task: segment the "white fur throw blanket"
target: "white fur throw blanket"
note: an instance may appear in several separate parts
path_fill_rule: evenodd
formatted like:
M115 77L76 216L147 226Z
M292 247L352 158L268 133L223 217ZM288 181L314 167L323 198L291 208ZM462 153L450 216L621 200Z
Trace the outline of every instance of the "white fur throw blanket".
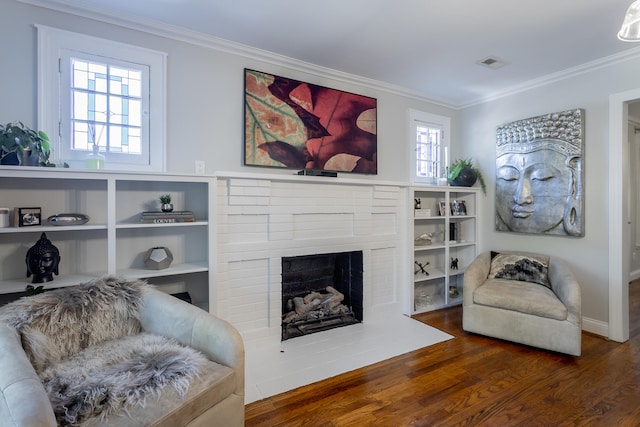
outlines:
M145 405L147 397L157 398L164 386L171 385L181 396L186 393L191 379L198 375L205 358L202 354L167 338L142 332L138 314L142 303L141 295L147 285L144 281L129 281L108 277L72 287L55 290L18 300L0 308L0 320L14 327L20 334L25 351L41 379L50 399L59 424L65 426L78 426L88 419L96 416L105 417L136 405Z

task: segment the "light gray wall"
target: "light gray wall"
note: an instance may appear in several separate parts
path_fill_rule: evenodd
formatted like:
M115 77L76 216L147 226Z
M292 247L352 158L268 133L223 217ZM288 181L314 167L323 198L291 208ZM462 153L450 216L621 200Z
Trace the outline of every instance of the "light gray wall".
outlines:
M488 194L484 201L483 214L480 221L481 243L484 249L514 249L536 251L560 257L568 261L577 275L582 286L583 298L583 316L602 322L608 322L608 302L609 298L608 275L608 231L609 211L618 207L609 206L608 197L609 95L640 87L640 60L635 59L602 68L480 105L463 109L461 117L462 126L459 150L476 159L487 178ZM575 238L520 234L495 231L494 219L495 205L495 133L497 126L512 121L572 108L585 108L584 168L585 172L585 237Z
M383 90L379 87L350 84L318 75L313 75L278 65L199 46L20 3L10 0L0 0L5 19L0 27L0 50L3 54L0 90L3 99L12 101L0 103L0 124L19 119L32 127L37 126L36 107L36 31L33 24L40 24L145 47L168 53L167 170L174 173L195 173L195 159L205 159L207 174L223 171L281 172L278 170L243 166L243 77L244 67L286 76L307 82L378 98L378 175L369 177L376 180L409 181L409 144L407 132L407 112L409 108L452 117L452 135L456 135L458 111ZM280 173L291 174L295 172L288 170Z
M488 185L488 195L482 199L479 231L483 249L511 248L538 251L562 257L572 265L583 286L583 316L604 322L608 322L608 171L608 102L610 94L640 87L640 60L628 61L497 100L458 111L365 85L360 86L236 55L15 2L11 0L0 0L1 9L5 18L0 29L0 49L3 53L0 83L0 123L21 120L32 127L36 125L36 23L168 52L168 108L167 117L168 153L168 172L193 173L195 159L205 159L207 174L217 171L241 171L274 172L273 169L249 168L242 166L243 68L251 68L378 98L378 151L379 175L370 178L374 180L409 181L409 138L407 134L407 112L409 108L452 117L452 160L458 157L472 157L483 171ZM519 119L571 108L585 108L586 121L585 156L586 233L584 238L568 238L494 232L495 130L498 125Z

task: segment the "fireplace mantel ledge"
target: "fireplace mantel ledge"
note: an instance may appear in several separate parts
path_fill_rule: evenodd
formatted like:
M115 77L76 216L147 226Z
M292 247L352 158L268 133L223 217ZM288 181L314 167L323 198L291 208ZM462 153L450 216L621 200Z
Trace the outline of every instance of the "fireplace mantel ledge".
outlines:
M292 182L316 184L356 185L365 186L384 186L407 187L413 185L406 182L396 181L390 181L360 178L345 178L338 175L338 177L331 177L300 175L294 174L289 175L281 174L252 173L242 172L233 172L219 171L214 174L215 178L224 179L250 179L285 182Z

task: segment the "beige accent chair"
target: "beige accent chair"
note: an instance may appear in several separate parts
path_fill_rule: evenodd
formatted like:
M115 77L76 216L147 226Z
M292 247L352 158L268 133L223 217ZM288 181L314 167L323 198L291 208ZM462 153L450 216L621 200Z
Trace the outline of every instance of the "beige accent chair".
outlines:
M491 266L491 253L487 251L479 255L465 271L463 286L463 329L466 331L545 349L577 356L581 355L581 339L582 335L581 316L581 292L579 284L567 264L555 257L549 257L548 276L551 289L539 284L514 280L488 278ZM527 255L540 255L521 252L504 252L500 253L511 253Z
M165 387L159 397L155 395L147 397L144 406L137 405L124 413L112 414L105 419L93 418L86 421L86 426L230 426L240 427L244 425L244 347L241 337L235 328L228 323L192 305L150 286L142 291L139 323L143 332L165 336L203 353L208 360L202 373L192 381L184 398L180 398L172 387ZM56 419L47 393L23 347L22 335L7 323L0 322L0 425L10 427L57 426Z

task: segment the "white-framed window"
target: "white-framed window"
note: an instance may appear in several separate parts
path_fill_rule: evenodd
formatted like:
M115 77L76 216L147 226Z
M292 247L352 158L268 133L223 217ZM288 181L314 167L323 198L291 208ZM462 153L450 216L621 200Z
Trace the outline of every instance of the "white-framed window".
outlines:
M446 168L448 164L448 156L449 144L448 137L450 133L450 118L416 110L409 110L409 123L410 145L412 154L410 160L412 167L412 178L413 182L436 184L438 178L446 177Z
M52 161L56 163L67 163L73 168L96 167L96 162L86 160L104 156L104 169L140 171L165 171L166 65L166 53L44 26L38 24L38 127L49 135L53 146Z

